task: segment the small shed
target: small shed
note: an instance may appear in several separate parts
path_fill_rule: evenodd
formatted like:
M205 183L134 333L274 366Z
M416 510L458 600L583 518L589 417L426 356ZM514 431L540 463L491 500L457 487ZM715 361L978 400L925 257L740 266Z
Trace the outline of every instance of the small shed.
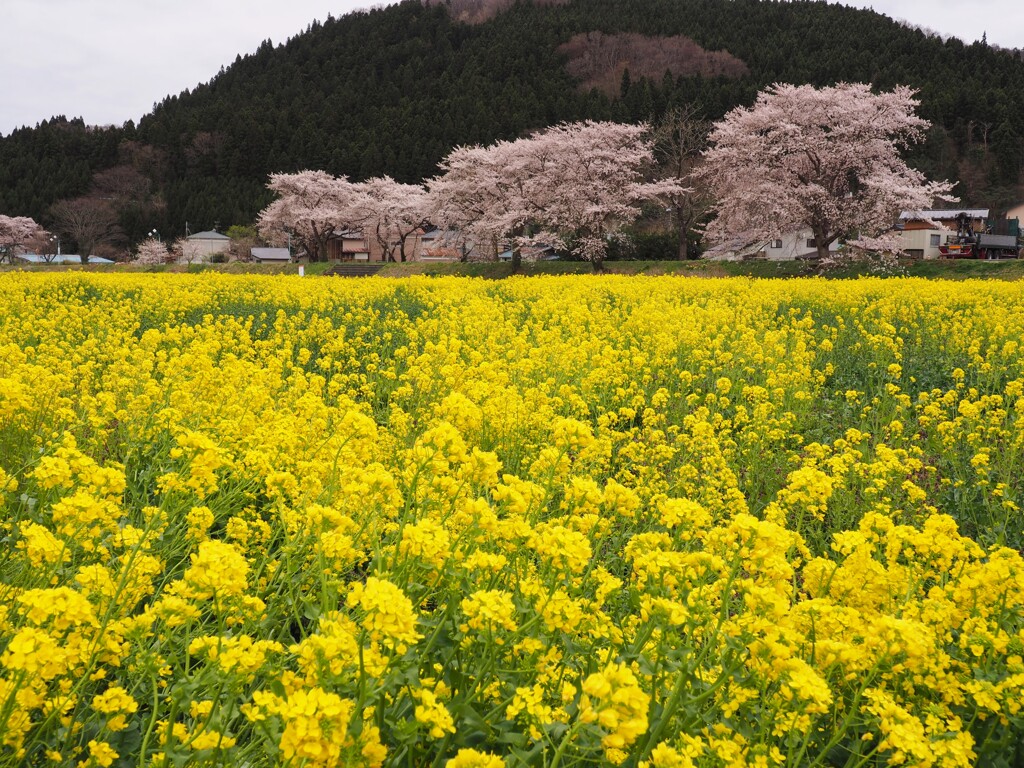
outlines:
M258 263L287 263L291 261L291 255L288 248L255 247L251 249L251 255L254 261Z
M902 251L910 257L928 259L936 259L941 257L940 246L946 245L953 233L948 229L931 227L933 228L904 228L900 234L901 241L900 246Z

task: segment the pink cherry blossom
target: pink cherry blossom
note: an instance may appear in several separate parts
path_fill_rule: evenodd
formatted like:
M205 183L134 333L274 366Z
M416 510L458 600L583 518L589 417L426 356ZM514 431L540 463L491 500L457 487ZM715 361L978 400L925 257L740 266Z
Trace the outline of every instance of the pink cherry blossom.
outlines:
M929 208L935 199L952 200L950 183L928 181L921 172L909 167L898 152L922 138L929 123L914 113L918 103L911 88L900 86L889 92L873 93L867 84L843 84L824 88L776 84L760 94L753 107L734 109L713 127L703 175L717 199L716 217L708 227L709 238L723 240L732 233L749 232L759 239L771 239L796 229L810 228L820 256L827 257L829 245L841 236L874 237L890 228L901 210Z

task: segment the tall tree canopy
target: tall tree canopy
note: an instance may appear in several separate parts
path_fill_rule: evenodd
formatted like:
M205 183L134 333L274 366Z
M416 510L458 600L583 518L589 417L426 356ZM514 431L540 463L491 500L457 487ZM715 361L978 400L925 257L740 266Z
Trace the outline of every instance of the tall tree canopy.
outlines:
M950 200L951 184L927 181L921 172L909 167L899 152L923 137L929 123L914 113L918 103L911 88L900 86L889 92L874 93L867 84L845 84L823 88L777 84L761 93L753 107L735 109L713 127L702 173L717 199L716 216L708 231L720 239L745 233L759 239L774 238L794 229L810 228L819 257L828 257L829 245L843 235L861 234L872 237L889 228L902 209L928 209L936 198Z
M270 242L280 242L284 236L288 236L305 249L312 261L321 261L327 259L327 242L336 229L351 226L357 216L358 200L357 192L346 177L336 178L323 171L304 170L298 173L278 173L271 176L267 187L279 197L259 214L259 233Z
M268 241L279 243L285 233L303 247L314 262L327 259L327 243L337 230L357 229L377 243L387 260L406 260L406 244L410 235L425 223L427 202L424 188L419 185L402 184L389 177L374 178L355 184L346 177L335 177L323 171L306 170L295 174L281 173L272 175L268 187L279 197L259 214L259 232Z
M404 261L409 257L406 248L410 236L427 223L428 203L426 192L422 185L402 184L389 177L374 177L355 186L361 197L359 205L362 209L358 214L359 225L367 237L375 239L386 261Z
M479 241L511 239L515 258L524 244L538 240L564 245L600 270L609 239L640 215L640 202L678 193L681 187L674 180L646 181L643 174L654 161L648 126L587 121L561 124L514 141L499 142L488 147L461 147L453 151L441 164L443 174L429 184L438 224L461 228L475 235Z
M61 201L53 206L51 213L56 231L70 238L77 246L82 264L87 264L90 256L94 253L97 247L117 242L122 238L123 234L119 226L115 209L108 201L93 197L82 197L71 200Z

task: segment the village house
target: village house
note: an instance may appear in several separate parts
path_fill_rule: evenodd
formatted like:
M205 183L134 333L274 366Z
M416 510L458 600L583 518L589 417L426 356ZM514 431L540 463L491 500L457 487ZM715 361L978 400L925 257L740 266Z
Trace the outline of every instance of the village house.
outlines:
M193 257L198 261L204 261L214 254L225 253L229 250L231 242L230 238L216 231L205 231L188 235L186 239Z
M770 261L786 261L819 258L813 234L810 227L785 233L779 237L770 240L764 250L766 259ZM842 245L838 239L829 244L829 253L836 253Z
M931 259L941 258L940 247L946 244L957 232L962 221L971 232L985 232L989 216L989 209L950 209L944 210L905 211L900 214L901 235L901 250L909 256L916 258Z
M424 261L434 261L447 262L462 261L464 254L460 233L454 230L440 229L433 229L419 236L419 246L415 252L417 260Z
M750 235L741 235L716 244L706 250L703 255L704 259L719 261L735 261L760 260L765 258L765 248L769 241L751 239Z
M776 238L761 240L746 236L740 236L716 245L705 252L704 258L711 260L728 261L760 260L777 261L787 261L807 259L816 259L818 255L813 235L809 227L785 233ZM830 253L838 252L840 245L838 240L829 245Z
M361 230L350 229L335 230L327 242L327 258L331 261L379 262L384 260L379 244L367 237Z
M464 244L459 233L453 230L434 229L426 232L418 230L409 235L405 244L406 261L461 261L465 254L472 254L473 246ZM361 230L337 230L328 241L328 259L332 261L383 262L387 257L381 245L375 238L366 236ZM394 243L394 254L396 259L401 259L398 244Z

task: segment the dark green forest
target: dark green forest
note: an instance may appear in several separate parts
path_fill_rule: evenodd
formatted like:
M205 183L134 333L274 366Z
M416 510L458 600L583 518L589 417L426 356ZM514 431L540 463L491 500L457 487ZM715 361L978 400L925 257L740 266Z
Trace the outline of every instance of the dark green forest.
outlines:
M55 201L87 195L114 201L127 241L137 242L154 226L169 236L208 228L250 223L269 198L264 186L269 172L315 168L357 179L386 174L408 183L428 178L452 146L509 138L561 121L587 118L656 122L670 107L687 104L714 120L736 105L752 103L757 91L774 82L810 83L869 82L882 89L905 83L920 90L921 114L934 124L926 142L915 148L909 159L931 177L956 180L963 203L1001 210L1024 199L1024 62L1020 53L930 36L874 12L818 2L770 2L766 0L576 0L560 5L517 4L486 21L472 25L454 21L448 7L407 0L397 5L313 23L305 32L276 47L267 41L253 54L239 57L207 83L162 101L137 125L97 128L61 116L0 138L0 213L31 216L46 226ZM667 73L652 79L624 73L618 93L582 90L567 73L565 57L556 49L576 34L590 31L688 36L709 51L728 51L748 66L748 74L733 78Z

